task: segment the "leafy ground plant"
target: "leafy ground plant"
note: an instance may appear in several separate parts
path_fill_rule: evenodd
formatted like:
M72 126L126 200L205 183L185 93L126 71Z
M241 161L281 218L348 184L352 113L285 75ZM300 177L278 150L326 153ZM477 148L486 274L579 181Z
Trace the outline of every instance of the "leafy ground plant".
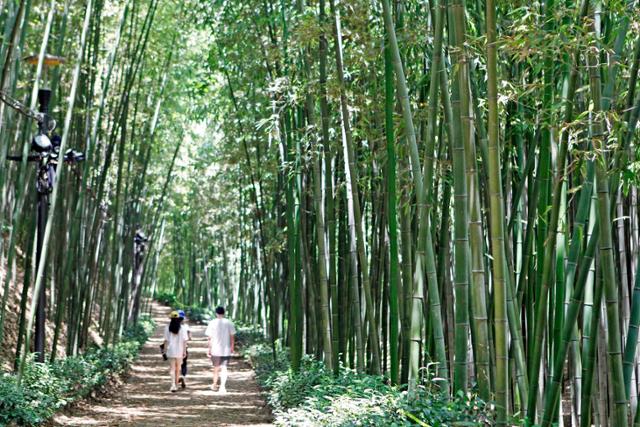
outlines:
M389 385L385 378L379 376L360 374L351 369L341 368L337 377L328 371L323 363L308 356L303 357L299 373L289 370L288 351L278 346L275 358L271 347L257 341L254 336L253 344L243 350L254 366L258 381L265 391L266 397L274 412L276 425L289 426L424 426L480 426L491 425L491 412L485 403L472 393L461 393L452 398L444 396L433 379L426 381L410 399L406 391Z
M172 306L172 307L178 304L178 301L176 295L172 292L159 292L155 295L155 299L159 302L163 304L168 306Z
M90 350L82 355L69 357L50 363L36 363L31 356L27 360L22 381L19 385L16 376L9 373L0 373L0 426L11 425L37 425L47 420L58 410L68 404L86 396L96 389L107 383L109 379L126 371L137 356L140 349L154 329L154 322L148 318L141 318L137 324L126 331L122 341L108 348Z
M191 322L201 324L206 323L215 317L215 310L209 307L203 307L197 304L191 305L187 305L179 301L176 295L172 292L160 292L155 295L155 299L162 304L170 307L174 310L184 310L187 317Z

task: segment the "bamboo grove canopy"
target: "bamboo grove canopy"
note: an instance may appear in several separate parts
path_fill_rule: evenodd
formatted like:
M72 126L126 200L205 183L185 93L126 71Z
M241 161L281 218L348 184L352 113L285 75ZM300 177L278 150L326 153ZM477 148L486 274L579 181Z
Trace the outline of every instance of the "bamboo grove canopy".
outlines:
M19 333L9 358L18 361L30 347L34 318L44 319L54 332L43 343L47 358L79 353L89 345L91 331L97 331L107 346L119 340L125 327L136 322L147 296L169 291L186 305L225 305L237 320L262 326L270 341L289 347L292 370L298 371L303 354L313 355L335 372L344 367L384 376L412 392L436 375L439 391L450 396L472 392L493 405L498 426L525 420L528 424L640 425L637 343L640 311L638 184L640 25L640 3L636 0L521 1L489 0L165 0L76 1L0 0L1 51L0 157L22 152L25 160L0 166L0 250L3 296L0 309L0 343L8 339L6 318L17 312ZM43 231L36 239L36 170L25 161L38 126L10 100L36 111L38 88L51 88L50 115L56 120L61 149L73 148L84 153L84 163L59 163ZM14 308L7 297L15 282L21 306ZM39 317L31 294L46 302ZM137 232L146 237L144 250L133 240Z

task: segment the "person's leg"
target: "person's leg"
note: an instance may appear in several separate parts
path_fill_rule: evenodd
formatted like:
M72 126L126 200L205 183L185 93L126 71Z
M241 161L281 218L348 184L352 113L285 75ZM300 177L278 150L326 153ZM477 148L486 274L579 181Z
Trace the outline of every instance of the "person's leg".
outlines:
M174 363L175 377L175 383L176 387L178 386L180 377L180 364L181 360L180 358L176 358Z
M220 368L220 357L214 356L212 356L213 370L213 379L212 388L215 392L217 386Z
M181 373L182 377L186 377L187 373L187 367L188 353L187 356L184 358L183 358L181 366Z
M181 365L180 366L180 371L179 382L182 388L185 388L186 386L185 378L187 370L186 367L186 358L184 358Z
M176 371L175 367L176 367L177 358L169 358L169 369L171 380L171 387L170 391L175 392L176 390Z
M226 392L226 384L228 376L227 366L229 358L230 357L221 357L220 370L220 392Z

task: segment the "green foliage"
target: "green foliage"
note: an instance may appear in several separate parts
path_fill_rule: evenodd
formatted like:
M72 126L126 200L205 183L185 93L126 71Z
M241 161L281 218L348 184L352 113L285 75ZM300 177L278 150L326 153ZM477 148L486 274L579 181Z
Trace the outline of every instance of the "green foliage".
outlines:
M478 426L491 424L489 409L476 395L461 393L450 399L440 393L434 380L429 380L410 398L406 391L389 385L383 377L359 374L350 369L342 368L338 376L333 376L322 363L308 356L303 357L299 373L290 371L287 349L277 348L275 360L271 348L263 343L253 345L245 350L245 355L253 362L258 382L266 391L266 398L274 411L276 425L353 426L404 426L417 425L442 426L453 425Z
M198 306L194 305L192 306L181 307L180 309L184 310L187 317L191 322L198 323L206 323L216 316L213 310L209 308L205 308Z
M244 325L240 322L233 321L236 327L235 342L236 346L240 348L248 348L257 344L264 342L265 336L263 330L254 326L248 325Z
M37 425L51 417L55 412L69 403L86 396L94 390L104 385L115 375L121 374L127 370L136 357L140 349L154 329L154 322L144 316L138 323L125 331L122 341L108 348L92 349L82 355L69 357L50 363L36 363L31 356L26 361L22 383L18 385L16 376L6 373L0 375L0 427L11 423L19 425Z
M42 422L54 414L56 409L68 403L67 397L62 392L64 385L63 378L56 376L51 365L33 362L33 357L29 357L26 362L22 384L18 385L16 376L4 373L0 382L0 425L5 425L14 422L20 425L34 425Z
M175 310L184 310L187 317L192 323L206 323L215 317L214 309L197 305L191 305L191 306L184 304L178 300L177 296L172 292L160 292L156 294L155 298L158 302L171 307Z
M17 385L17 380L14 375L3 373L0 377L0 425L4 426L10 422L14 422L25 425L34 425L43 421L37 407L38 403L30 400L25 396L24 388Z
M159 292L155 295L155 299L159 302L165 305L174 307L178 302L176 295L172 292Z
M278 346L275 357L275 360L271 347L262 342L243 349L242 352L252 363L258 382L264 386L275 373L289 370L290 365L289 360L288 349L283 349Z
M147 315L141 315L139 318L137 323L131 326L124 331L123 336L123 341L128 341L137 342L143 344L154 331L155 326L155 322Z
M64 379L65 383L64 387L72 396L81 397L88 395L96 385L102 385L105 379L101 369L92 365L99 352L91 352L82 357L69 357L61 360L51 366L52 370L51 374L55 377Z

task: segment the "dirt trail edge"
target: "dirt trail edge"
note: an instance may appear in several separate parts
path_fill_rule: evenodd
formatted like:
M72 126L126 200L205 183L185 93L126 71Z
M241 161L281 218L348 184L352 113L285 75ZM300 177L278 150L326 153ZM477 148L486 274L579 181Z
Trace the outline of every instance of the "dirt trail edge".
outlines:
M205 325L190 325L193 339L189 344L189 369L186 379L188 388L171 393L167 362L163 361L159 349L169 312L169 308L153 303L152 314L158 325L154 334L143 347L139 358L132 367L125 384L111 396L97 400L82 402L74 407L54 417L52 425L77 426L187 426L191 427L206 426L271 426L272 417L256 383L252 369L241 357L230 360L226 394L216 394L210 388L212 377L211 364L206 355L207 340L204 335Z

